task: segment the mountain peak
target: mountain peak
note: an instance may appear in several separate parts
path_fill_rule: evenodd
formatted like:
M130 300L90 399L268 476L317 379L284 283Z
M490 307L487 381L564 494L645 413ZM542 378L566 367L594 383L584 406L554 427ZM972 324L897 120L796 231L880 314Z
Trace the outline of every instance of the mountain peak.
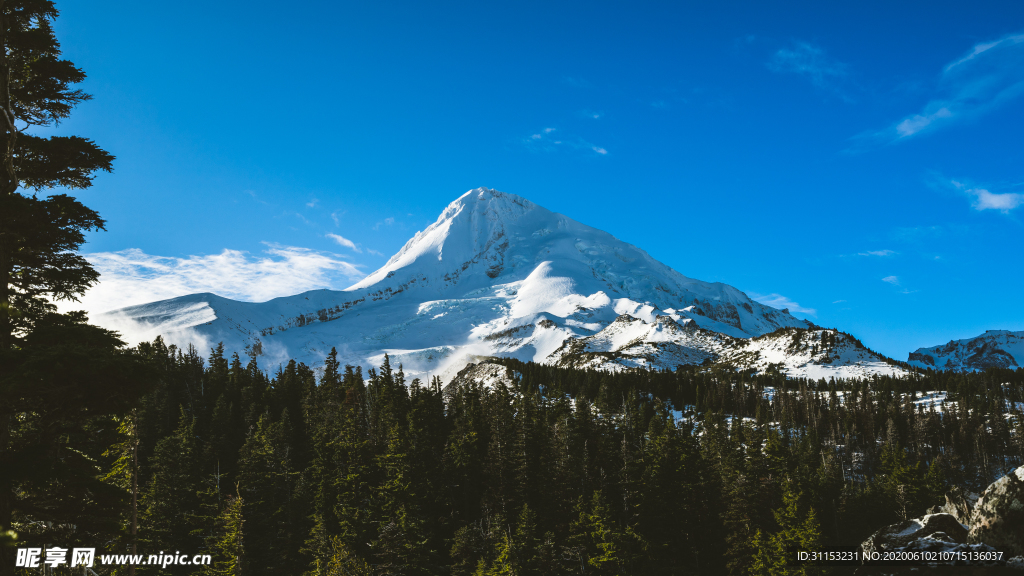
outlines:
M619 336L651 339L652 355L659 346L680 346L696 328L743 340L784 327L809 327L807 322L755 301L732 286L689 279L638 248L604 232L548 210L519 196L485 188L467 191L447 206L434 223L416 234L382 267L344 291L316 291L254 305L209 299L202 316L185 316L186 299L177 299L162 307L155 302L121 314L163 326L190 328L209 343L224 340L227 348L264 355L271 366L279 359L293 358L315 364L334 346L351 364L376 365L387 352L411 374L437 373L472 356L502 355L548 363L564 357L573 342L599 335L609 324L617 327L586 346L624 345ZM671 359L697 358L700 354L676 350ZM713 339L700 337L695 346L707 348ZM616 319L635 318L626 331Z
M951 341L946 344L927 348L921 348L910 354L908 360L910 364L925 368L964 371L982 370L992 367L1014 369L1024 365L1024 331L1015 332L1006 330L987 330L982 335L972 338Z
M524 198L484 187L466 192L447 206L435 222L422 231L417 233L381 268L346 290L351 291L372 286L387 278L391 278L404 269L414 277L422 272L420 268L429 267L433 273L444 269L443 276L451 277L455 270L467 262L480 259L495 246L501 246L501 240L507 236L507 229L532 212L541 212L548 216L553 214ZM416 264L420 261L424 261L422 267Z
M470 218L481 217L491 221L506 220L514 220L526 212L538 208L537 205L520 196L484 187L480 187L467 192L448 205L439 217L438 222L455 218L462 214Z

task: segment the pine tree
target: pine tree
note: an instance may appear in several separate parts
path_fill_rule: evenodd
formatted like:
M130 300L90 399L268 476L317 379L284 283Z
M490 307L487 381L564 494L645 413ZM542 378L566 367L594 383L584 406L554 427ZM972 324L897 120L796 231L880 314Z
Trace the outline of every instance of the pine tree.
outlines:
M203 502L200 496L202 485L201 475L198 465L199 448L195 432L195 421L181 408L178 428L174 434L159 440L151 460L152 477L149 481L142 501L143 509L141 523L144 528L142 538L147 550L182 551L199 550L203 545L203 531L204 525ZM166 569L179 573L189 572L187 567L173 566Z
M2 5L3 22L0 26L0 126L4 146L0 146L0 326L0 349L10 349L43 313L54 309L47 299L73 299L94 283L98 276L86 260L74 252L83 241L83 231L103 228L103 219L70 196L62 194L41 199L18 192L21 187L39 190L55 187L87 189L96 170L110 171L113 157L86 138L56 136L44 138L28 134L29 128L54 126L68 117L74 107L91 96L71 86L84 80L85 74L69 61L60 59L61 51L51 26L58 13L51 0L8 0Z
M496 557L489 571L487 576L524 576L536 574L539 568L540 560L539 554L541 547L541 541L537 534L536 515L528 505L524 505L515 528L504 530L500 541L497 547Z
M245 537L244 502L240 496L229 497L224 508L217 519L214 533L209 547L212 551L213 563L203 568L201 573L212 576L242 576L245 572L245 558L244 545Z
M73 531L75 538L110 538L119 532L118 525L125 502L125 491L102 481L103 452L115 441L117 425L109 416L128 413L152 378L142 358L126 350L114 333L86 324L83 314L49 314L38 319L13 350L0 351L0 470L0 531L8 527L23 533L23 546L54 540L57 531ZM6 573L4 552L0 550L0 575Z
M97 213L64 193L40 199L26 190L38 191L55 187L78 189L89 187L96 171L111 171L113 157L88 139L76 136L41 137L30 133L33 128L54 126L68 117L75 106L91 97L72 86L86 77L73 63L60 58L61 50L51 25L58 13L51 0L7 0L0 5L0 154L0 356L0 471L0 532L10 528L15 517L24 506L16 495L20 479L12 475L26 436L20 411L25 404L37 405L82 380L58 384L51 378L36 379L35 390L24 390L16 367L26 360L10 353L24 350L26 338L42 321L54 325L84 324L81 315L60 322L46 319L55 309L50 300L74 299L95 283L98 275L81 255L75 252L84 240L84 232L103 228L104 223ZM12 574L14 562L0 551L0 575ZM102 407L91 415L111 414L110 407ZM51 455L60 452L52 443L45 447ZM36 437L37 441L49 441L60 436ZM108 341L109 350L118 349L116 341ZM33 468L20 468L23 477ZM74 418L61 418L65 425ZM123 384L116 376L112 383ZM102 398L102 390L92 392Z
M773 513L779 529L770 535L758 529L753 542L754 555L750 573L754 575L773 576L807 576L820 573L820 569L814 565L793 563L793 552L800 550L816 550L820 548L821 542L820 528L813 508L807 508L800 503L802 495L791 483L787 481L783 496L784 505Z
M131 502L130 507L126 512L128 517L124 523L127 532L122 536L126 542L126 551L132 555L137 554L139 498L139 474L138 451L139 443L137 410L133 409L129 414L122 418L115 418L118 423L118 441L107 450L103 456L116 458L103 480L112 484L123 490L130 496ZM135 566L131 565L126 572L131 576L135 575Z
M273 423L265 416L260 419L241 450L238 466L239 495L243 500L242 514L246 522L242 546L245 552L247 574L259 575L282 574L293 567L306 565L299 556L299 550L306 532L296 525L292 507L297 503L292 499L296 474L288 457L289 449L286 440L287 434L280 423Z

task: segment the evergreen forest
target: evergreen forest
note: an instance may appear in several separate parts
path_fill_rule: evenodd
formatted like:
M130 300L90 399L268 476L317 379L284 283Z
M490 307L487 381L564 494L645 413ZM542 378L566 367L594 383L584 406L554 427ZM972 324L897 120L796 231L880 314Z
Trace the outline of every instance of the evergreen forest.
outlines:
M73 452L109 490L104 500L88 489L71 498L58 483L32 494L32 500L50 502L51 509L24 507L14 524L23 542L104 542L107 553L175 551L211 554L210 567L170 566L163 571L230 575L451 574L738 574L811 573L820 568L784 566L785 550L858 544L880 526L921 515L955 485L976 493L1024 458L1023 371L992 370L982 373L923 373L910 378L818 382L681 365L677 371L612 373L567 369L503 359L509 382L490 386L411 381L387 360L374 370L339 365L333 350L319 372L293 361L271 375L217 346L206 361L195 349L182 350L158 340L130 351L147 369L152 386L133 409L87 422L77 443L59 447Z
M15 568L16 549L96 546L98 555L209 554L212 563L201 566L96 566L91 574L198 574L242 576L813 574L826 567L786 564L787 550L857 544L881 526L920 515L955 487L974 493L1024 460L1024 370L990 369L981 373L915 372L908 378L813 381L715 366L681 366L672 371L593 372L496 358L508 377L492 385L411 380L387 358L375 368L341 365L333 349L316 369L293 361L268 374L253 357L168 345L160 339L128 348L116 333L91 324L83 312L60 313L54 302L77 299L100 277L77 249L107 222L68 192L90 188L97 173L112 171L114 156L86 137L47 135L91 96L76 88L86 74L63 56L52 25L59 12L51 0L0 0L0 481L0 576L40 573L40 568ZM45 569L51 574L85 574L66 565Z

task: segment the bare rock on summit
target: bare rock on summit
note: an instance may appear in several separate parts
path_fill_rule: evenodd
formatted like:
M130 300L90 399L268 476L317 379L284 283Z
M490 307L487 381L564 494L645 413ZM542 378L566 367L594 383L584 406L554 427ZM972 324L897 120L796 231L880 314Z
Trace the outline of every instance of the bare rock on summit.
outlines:
M990 485L983 493L974 508L971 520L968 540L975 543L983 542L1011 556L1024 555L1024 467L1020 467Z
M470 363L463 368L443 390L446 397L452 396L460 386L480 385L485 388L493 388L499 385L512 386L514 382L514 372L503 365L487 361L485 358L480 363Z

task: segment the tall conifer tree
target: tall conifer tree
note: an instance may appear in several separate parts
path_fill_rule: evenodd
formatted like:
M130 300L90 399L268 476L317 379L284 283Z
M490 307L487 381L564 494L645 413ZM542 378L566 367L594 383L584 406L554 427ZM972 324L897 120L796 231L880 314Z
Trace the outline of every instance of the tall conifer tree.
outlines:
M125 410L125 401L131 401L130 387L141 379L119 350L121 343L113 334L85 324L84 315L54 317L53 300L75 299L97 281L98 274L76 250L84 242L84 232L103 228L104 222L97 213L64 192L40 198L38 192L54 188L88 189L97 171L111 171L113 157L89 139L77 136L36 136L33 129L55 126L68 117L75 106L91 97L74 86L86 78L84 72L62 56L52 25L59 13L51 0L0 0L0 278L0 532L12 526L15 516L25 509L26 481L45 486L49 461L66 456L86 456L74 445L88 419ZM60 510L30 506L36 520L56 520ZM0 551L0 575L12 574L14 562ZM29 458L32 453L50 454L49 458ZM90 492L84 489L82 498L91 499ZM80 484L89 480L84 476L75 481Z

